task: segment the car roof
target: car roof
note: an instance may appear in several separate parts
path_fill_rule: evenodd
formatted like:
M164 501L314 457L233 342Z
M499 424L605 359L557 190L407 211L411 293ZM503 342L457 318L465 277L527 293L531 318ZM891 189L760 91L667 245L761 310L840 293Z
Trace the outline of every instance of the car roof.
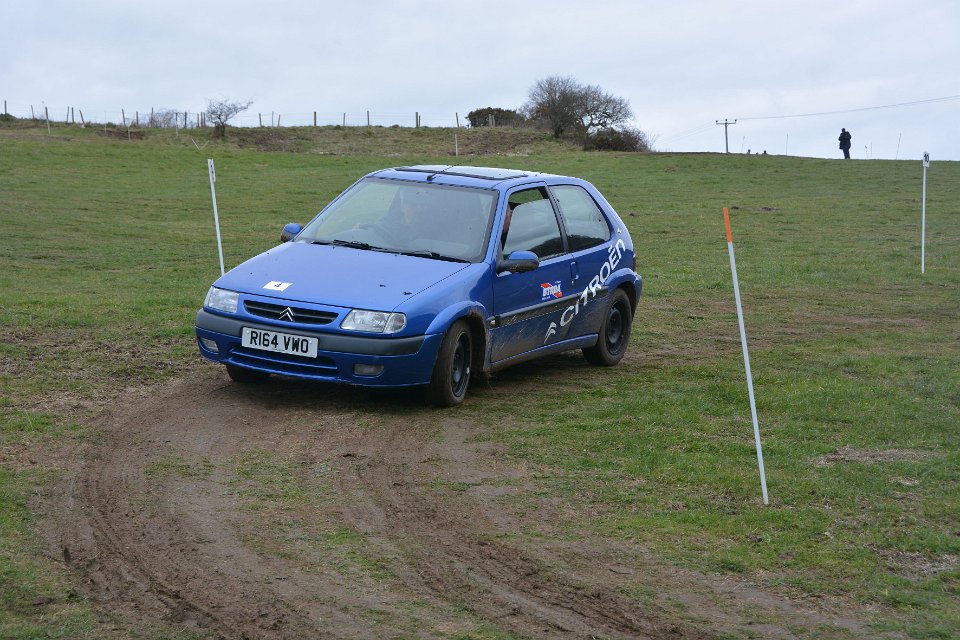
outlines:
M459 165L413 165L381 170L369 175L377 177L443 183L467 186L475 186L489 188L509 186L515 183L524 183L532 180L541 181L545 179L559 177L552 174L530 171L491 167L482 167Z

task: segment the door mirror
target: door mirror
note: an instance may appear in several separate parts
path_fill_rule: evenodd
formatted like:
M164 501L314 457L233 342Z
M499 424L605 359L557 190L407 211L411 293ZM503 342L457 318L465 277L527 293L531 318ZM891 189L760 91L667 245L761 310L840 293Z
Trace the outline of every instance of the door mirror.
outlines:
M497 268L498 273L508 272L515 273L533 271L539 267L539 259L537 255L530 251L515 251L506 258L499 261Z
M288 242L294 238L302 229L302 225L295 223L288 223L283 227L280 238L281 238L281 242Z

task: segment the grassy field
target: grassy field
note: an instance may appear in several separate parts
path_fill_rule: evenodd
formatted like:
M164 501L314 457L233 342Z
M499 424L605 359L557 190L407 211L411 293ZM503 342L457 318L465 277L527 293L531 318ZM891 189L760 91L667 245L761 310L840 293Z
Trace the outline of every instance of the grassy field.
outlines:
M614 370L531 383L528 369L501 374L502 384L531 386L498 407L469 401L457 412L486 425L519 457L537 464L544 487L584 517L570 517L570 536L584 525L649 549L669 562L712 574L733 575L772 591L866 618L876 627L917 638L955 638L960 629L960 162L933 162L929 173L926 274L920 275L920 161L833 161L772 156L586 154L544 137L520 131L459 131L459 151L486 155L454 158L452 130L249 130L220 144L200 132L150 132L129 141L124 132L16 127L0 128L0 563L0 637L74 637L92 630L96 616L32 534L33 497L58 473L58 466L37 453L92 436L92 417L124 389L185 375L200 366L193 340L193 316L218 268L206 159L216 160L218 201L227 268L277 243L283 222L304 222L352 181L372 169L401 164L462 162L578 175L594 182L625 220L634 238L644 288L628 361ZM721 209L730 207L771 502L762 506ZM46 598L59 603L55 610L36 606Z

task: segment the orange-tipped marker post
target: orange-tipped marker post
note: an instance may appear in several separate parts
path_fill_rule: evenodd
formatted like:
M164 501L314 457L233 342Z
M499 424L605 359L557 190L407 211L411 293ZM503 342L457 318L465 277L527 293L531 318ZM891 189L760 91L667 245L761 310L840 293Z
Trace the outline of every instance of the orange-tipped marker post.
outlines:
M729 212L727 207L724 207L723 210L724 219L726 235L727 240L728 244L732 245L732 235L730 222L729 217Z
M741 342L748 386L748 392L760 475L763 501L765 505L769 504L760 436L748 349L739 288L728 208L724 206L723 211L727 242L734 287L736 305Z

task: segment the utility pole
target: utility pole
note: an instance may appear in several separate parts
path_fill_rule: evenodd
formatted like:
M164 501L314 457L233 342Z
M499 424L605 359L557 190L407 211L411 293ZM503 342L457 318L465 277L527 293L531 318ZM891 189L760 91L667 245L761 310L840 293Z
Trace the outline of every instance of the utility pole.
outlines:
M724 119L726 120L722 121L717 120L716 123L718 125L723 125L725 129L725 151L728 155L729 153L728 130L728 126L737 123L736 119L731 121Z

